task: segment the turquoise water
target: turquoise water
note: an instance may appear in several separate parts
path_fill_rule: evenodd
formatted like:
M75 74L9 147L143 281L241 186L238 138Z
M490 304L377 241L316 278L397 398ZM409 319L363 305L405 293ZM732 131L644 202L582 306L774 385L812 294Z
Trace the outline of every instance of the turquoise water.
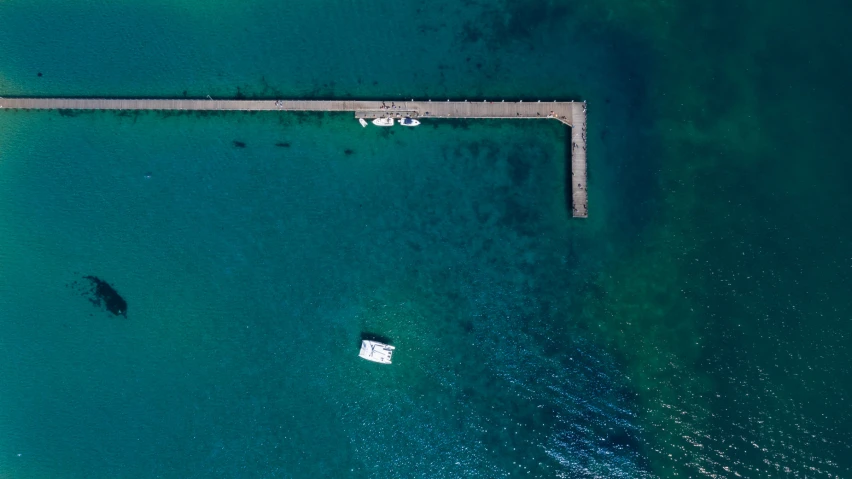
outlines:
M510 477L844 477L850 475L849 261L847 134L850 108L842 90L851 75L844 62L846 6L717 2L692 5L607 1L407 4L403 2L126 2L115 4L58 1L0 3L0 95L495 99L588 99L590 106L590 219L573 220L566 206L566 131L560 124L487 121L427 123L416 129L363 129L347 114L194 114L0 111L0 475L17 478L78 477ZM74 284L88 274L109 281L129 303L126 320L91 304ZM387 335L398 346L393 367L378 367L355 357L362 332Z

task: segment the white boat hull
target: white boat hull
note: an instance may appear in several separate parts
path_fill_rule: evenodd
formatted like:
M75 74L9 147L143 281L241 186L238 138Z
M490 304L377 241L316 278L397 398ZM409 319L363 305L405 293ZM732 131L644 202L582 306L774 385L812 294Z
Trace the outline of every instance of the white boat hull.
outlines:
M392 355L395 347L374 341L367 340L363 340L361 344L361 348L359 353L359 357L374 362L385 364L391 364Z
M420 123L418 120L410 118L405 118L401 120L400 120L399 124L403 126L414 127L420 125Z
M372 121L373 124L377 126L386 127L393 126L394 124L394 119L392 118L377 118Z
M361 118L359 118L359 123L360 123L362 127L367 127L368 125L367 121L365 119Z

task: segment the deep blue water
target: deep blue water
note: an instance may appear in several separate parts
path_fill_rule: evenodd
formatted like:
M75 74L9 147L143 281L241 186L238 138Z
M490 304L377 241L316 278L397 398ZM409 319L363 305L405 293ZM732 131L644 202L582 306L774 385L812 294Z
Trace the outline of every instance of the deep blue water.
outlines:
M556 122L442 121L411 129L361 128L349 114L199 114L0 111L0 477L510 477L843 477L849 473L849 257L847 150L848 101L836 95L851 75L842 65L843 5L807 10L791 2L776 8L755 4L648 5L629 2L310 2L2 2L0 9L0 95L154 97L580 99L589 100L590 219L572 220L566 204L566 129ZM127 318L110 314L83 295L86 274L106 280L128 301ZM386 335L397 347L392 367L382 367L356 358L362 333Z

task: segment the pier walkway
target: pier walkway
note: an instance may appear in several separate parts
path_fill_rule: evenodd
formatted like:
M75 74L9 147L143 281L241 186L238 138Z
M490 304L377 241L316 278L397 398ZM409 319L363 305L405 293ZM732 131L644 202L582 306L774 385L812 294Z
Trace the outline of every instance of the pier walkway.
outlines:
M584 218L588 216L588 202L586 186L586 104L581 102L514 102L420 101L303 100L229 100L207 99L139 99L75 98L0 98L0 109L119 110L201 110L224 111L310 111L353 112L356 118L371 119L381 117L409 117L423 119L435 118L500 119L555 119L571 127L572 150L571 155L571 183L573 217Z

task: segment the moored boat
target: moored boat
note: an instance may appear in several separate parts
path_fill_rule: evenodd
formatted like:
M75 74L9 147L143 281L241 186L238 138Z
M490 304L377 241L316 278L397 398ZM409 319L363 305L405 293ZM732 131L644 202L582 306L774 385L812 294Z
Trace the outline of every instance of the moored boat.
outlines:
M372 121L373 125L385 127L393 126L394 124L394 119L392 118L377 118Z
M400 125L404 126L408 126L412 127L420 125L420 123L418 120L410 118L411 117L406 117L400 120Z
M366 120L362 118L359 118L359 123L360 123L362 127L367 127L368 124Z
M359 357L375 362L383 364L391 364L392 355L395 347L375 341L369 340L362 340Z

